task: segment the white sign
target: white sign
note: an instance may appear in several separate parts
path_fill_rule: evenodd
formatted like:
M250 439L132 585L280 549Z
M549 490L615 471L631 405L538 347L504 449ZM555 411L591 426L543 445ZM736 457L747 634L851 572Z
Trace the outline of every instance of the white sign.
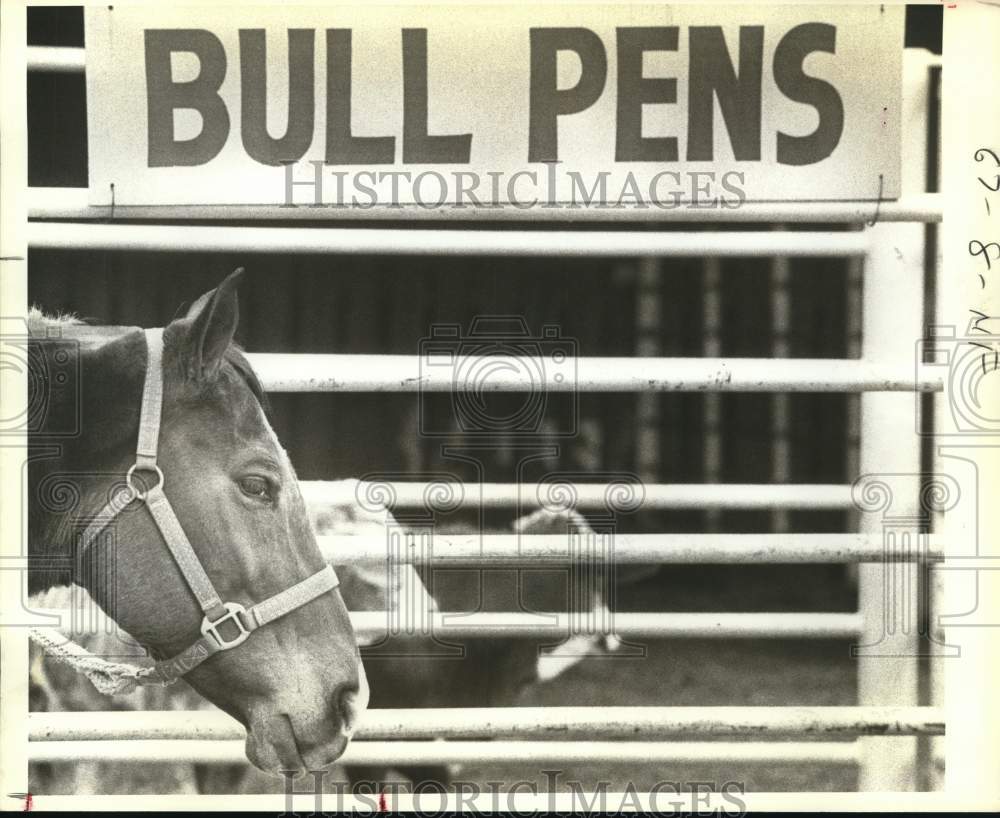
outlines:
M106 205L309 205L369 207L678 207L738 207L743 201L874 200L899 196L901 73L904 7L891 5L830 6L360 6L315 7L87 7L86 47L91 204Z

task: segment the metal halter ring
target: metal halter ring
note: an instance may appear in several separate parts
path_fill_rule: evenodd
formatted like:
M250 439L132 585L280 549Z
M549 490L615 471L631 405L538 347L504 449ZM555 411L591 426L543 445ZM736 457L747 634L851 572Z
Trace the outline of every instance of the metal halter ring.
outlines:
M138 464L133 464L128 470L125 478L127 487L131 491L135 498L141 501L145 501L148 491L158 487L162 487L164 483L164 476L162 471L158 465L138 467ZM143 491L138 488L134 481L134 474L137 469L141 471L153 471L157 476L157 482Z

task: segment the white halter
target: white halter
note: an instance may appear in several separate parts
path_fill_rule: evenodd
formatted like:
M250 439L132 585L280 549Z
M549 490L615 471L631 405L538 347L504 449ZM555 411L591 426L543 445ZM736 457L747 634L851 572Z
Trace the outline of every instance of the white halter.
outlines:
M175 680L218 652L236 647L244 642L253 631L304 605L338 586L339 582L333 568L328 565L313 575L268 599L247 609L239 603L222 601L192 547L164 492L164 474L157 464L157 454L163 395L162 353L163 349L162 329L145 330L148 355L139 424L135 463L127 470L125 487L104 507L84 531L77 553L78 573L85 553L105 528L133 501L143 502L149 510L175 561L205 615L201 625L202 636L173 658L157 662L153 668L142 668L141 680L166 684ZM157 482L152 488L138 488L135 482L135 471L154 472ZM220 626L230 622L235 634L228 638L220 632Z

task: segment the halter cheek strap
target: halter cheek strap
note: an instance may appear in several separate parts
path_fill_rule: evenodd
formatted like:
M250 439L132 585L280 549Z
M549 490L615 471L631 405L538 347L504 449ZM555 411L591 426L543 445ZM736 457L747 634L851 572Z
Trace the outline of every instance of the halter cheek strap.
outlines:
M164 491L164 474L156 462L163 400L163 329L145 330L148 358L142 399L135 462L126 473L126 486L112 498L84 530L77 553L78 575L82 568L81 562L87 550L110 523L133 501L145 503L173 558L204 614L201 626L202 636L179 654L170 659L157 662L147 675L165 684L174 681L216 653L236 647L244 642L253 631L295 610L338 586L339 582L332 567L328 565L308 578L249 608L235 602L223 602L193 549ZM153 473L157 482L150 488L136 484L136 471ZM224 626L230 632L227 637L219 628Z

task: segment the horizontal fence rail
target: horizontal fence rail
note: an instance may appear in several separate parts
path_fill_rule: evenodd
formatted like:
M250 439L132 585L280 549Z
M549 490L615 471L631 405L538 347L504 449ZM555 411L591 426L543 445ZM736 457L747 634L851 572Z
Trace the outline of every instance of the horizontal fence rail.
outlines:
M406 608L400 611L351 611L350 616L353 631L368 644L378 637L430 639L497 638L521 637L556 641L572 636L606 634L627 638L698 638L741 639L752 638L785 639L819 638L842 639L856 638L861 633L862 617L858 612L832 613L655 612L649 613L584 611L575 613L483 612L467 613L453 612L437 613ZM68 637L103 631L89 617L89 611L39 608L36 612L51 617L44 625L56 628ZM136 658L130 653L127 657L108 656L104 658L131 661Z
M338 764L397 765L468 763L609 763L628 764L713 762L718 763L804 763L853 764L859 760L855 742L698 742L500 741L478 742L446 741L353 741L339 760ZM95 741L36 741L28 743L28 758L34 762L70 762L93 761L217 763L247 764L244 740L147 740L121 741L99 740Z
M350 208L316 207L297 198L294 208L279 204L239 205L188 205L110 206L89 204L87 188L54 188L36 187L28 189L28 216L32 219L101 220L132 219L162 221L179 219L233 221L321 221L351 219L355 220L456 221L494 221L569 222L644 222L751 223L770 222L804 224L867 224L875 221L937 223L942 220L943 199L939 193L908 194L894 201L764 202L744 202L738 207L677 206L666 209L658 207L540 207L532 209L528 217L522 208L443 207L430 209L413 205L377 208ZM276 180L276 188L281 189L281 177Z
M502 483L464 483L450 480L399 482L373 480L347 484L343 481L299 481L304 500L319 507L331 503L374 505L384 504L389 508L439 507L448 509L503 508L533 508L632 511L643 509L775 509L830 510L853 508L851 486L834 484L651 484L626 482L606 483L572 483L555 481L532 484Z
M916 561L944 556L941 547L887 553L881 533L813 534L584 534L444 534L422 535L400 529L399 534L349 535L326 535L317 537L324 558L335 566L360 561L384 563L387 559L415 564L457 562L503 565L586 563L646 564L651 563L691 564L714 563L839 563L897 561Z
M684 735L772 737L806 735L819 739L863 736L944 735L944 713L940 707L870 707L848 706L814 707L650 707L646 706L580 707L546 707L476 708L436 708L369 710L363 716L354 737L358 739L420 739L523 738L585 734L590 738L637 738ZM28 718L29 741L67 741L180 739L244 739L246 730L236 720L220 711L146 711L140 720L133 711L31 713Z
M27 46L27 71L54 73L83 73L85 70L86 54L83 47Z
M489 356L468 357L385 355L251 353L248 357L266 390L276 392L664 392L676 391L795 392L943 391L943 374L938 367L909 365L891 366L871 364L858 360L831 359L675 358L579 357L554 362L543 357Z
M868 235L859 231L823 232L747 232L566 231L412 229L402 230L387 228L218 226L82 223L32 220L27 226L27 246L36 249L79 249L113 251L283 253L381 255L583 257L767 257L778 254L793 257L862 257L868 250Z
M577 614L503 613L482 613L466 614L442 613L422 618L414 613L409 621L397 614L390 616L383 612L351 612L351 621L357 634L368 638L392 635L428 638L429 634L417 629L421 624L438 638L449 639L493 637L498 638L520 637L559 640L569 635L606 634L627 638L697 638L742 639L747 638L848 639L860 636L863 620L859 613L642 613L618 612L609 615L586 611Z

